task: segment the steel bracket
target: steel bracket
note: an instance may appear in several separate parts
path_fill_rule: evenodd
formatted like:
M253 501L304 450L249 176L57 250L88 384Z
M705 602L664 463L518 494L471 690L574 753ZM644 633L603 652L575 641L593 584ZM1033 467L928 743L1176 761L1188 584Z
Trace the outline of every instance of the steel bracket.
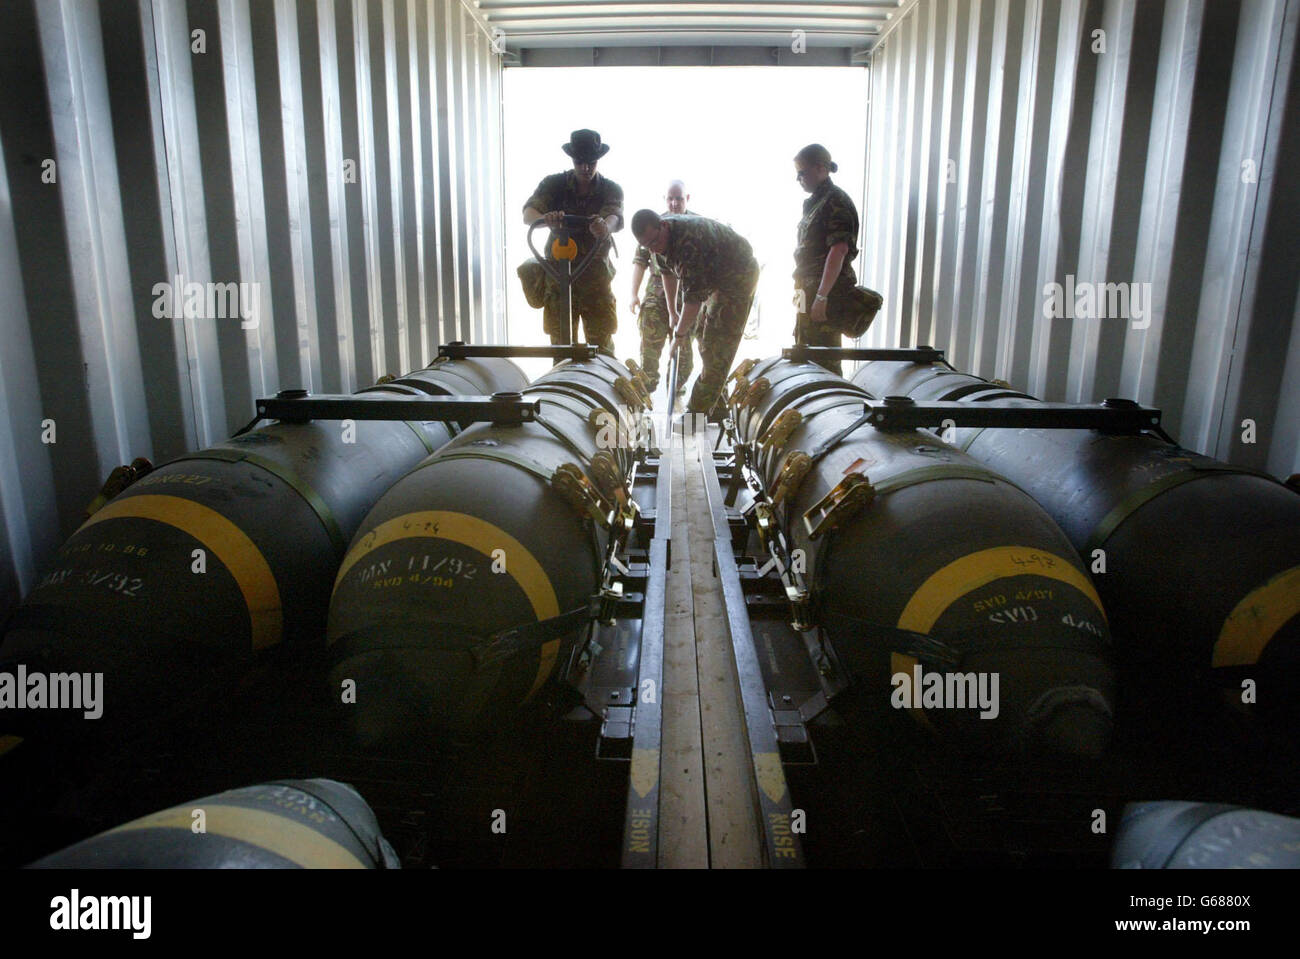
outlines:
M1159 430L1162 410L1143 406L1133 401L1115 398L1106 400L1101 404L1039 403L1033 406L1007 407L957 401L930 401L919 403L906 396L888 396L880 401L867 401L864 405L865 421L880 430L932 429L944 427L1047 429L1093 429L1111 433L1139 433L1145 430Z

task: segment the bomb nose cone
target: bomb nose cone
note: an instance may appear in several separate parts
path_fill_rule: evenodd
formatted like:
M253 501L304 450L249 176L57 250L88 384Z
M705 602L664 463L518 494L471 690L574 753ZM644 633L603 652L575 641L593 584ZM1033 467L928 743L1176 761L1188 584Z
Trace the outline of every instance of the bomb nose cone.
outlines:
M1054 687L1042 696L1028 709L1023 729L1028 750L1037 755L1093 759L1100 757L1106 749L1112 733L1113 719L1109 704L1099 691L1089 686Z

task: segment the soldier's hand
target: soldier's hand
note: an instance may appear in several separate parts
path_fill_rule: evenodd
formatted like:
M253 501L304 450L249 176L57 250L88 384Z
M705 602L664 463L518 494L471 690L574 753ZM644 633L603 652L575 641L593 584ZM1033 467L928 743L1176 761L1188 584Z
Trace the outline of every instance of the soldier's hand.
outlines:
M563 226L564 211L551 211L545 214L545 219L547 227L553 230L558 229Z
M822 324L826 322L827 318L827 300L823 299L816 299L813 304L809 314L811 322L817 324Z
M609 235L609 227L607 222L602 217L597 217L591 221L589 229L592 234L598 239L603 239Z
M629 306L630 312L635 316L638 312L641 304L637 294L633 294L629 302Z

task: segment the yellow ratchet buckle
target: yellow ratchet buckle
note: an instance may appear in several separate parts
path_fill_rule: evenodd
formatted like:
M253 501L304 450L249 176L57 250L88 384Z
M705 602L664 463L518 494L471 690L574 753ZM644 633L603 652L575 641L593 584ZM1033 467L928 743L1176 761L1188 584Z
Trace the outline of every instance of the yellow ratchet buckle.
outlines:
M846 519L874 499L875 489L865 475L860 473L851 473L845 477L820 500L804 514L803 520L810 539L815 540L827 532L836 528Z

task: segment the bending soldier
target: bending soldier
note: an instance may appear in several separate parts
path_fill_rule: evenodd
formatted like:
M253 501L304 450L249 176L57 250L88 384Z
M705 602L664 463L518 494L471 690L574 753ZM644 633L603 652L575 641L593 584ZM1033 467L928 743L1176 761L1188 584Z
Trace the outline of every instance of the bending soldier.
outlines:
M647 376L649 388L653 391L659 382L659 367L664 344L671 338L675 315L680 315L681 305L680 296L671 310L665 298L662 276L662 266L657 255L652 254L643 246L638 245L633 261L632 290L630 305L631 312L638 317L638 326L641 336L641 366ZM665 194L667 214L691 214L687 207L690 197L682 180L672 180ZM688 341L682 344L678 357L677 384L678 396L682 395L693 368L693 352ZM651 271L644 300L639 299L640 285L647 268Z
M713 415L744 330L760 270L747 240L722 223L699 216L669 214L662 217L647 208L636 212L631 225L637 241L659 257L664 267L663 278L666 302L674 305L680 283L684 300L682 311L675 324L673 349L686 340L695 328L705 299L716 298L700 334L702 369L687 403L687 412Z

